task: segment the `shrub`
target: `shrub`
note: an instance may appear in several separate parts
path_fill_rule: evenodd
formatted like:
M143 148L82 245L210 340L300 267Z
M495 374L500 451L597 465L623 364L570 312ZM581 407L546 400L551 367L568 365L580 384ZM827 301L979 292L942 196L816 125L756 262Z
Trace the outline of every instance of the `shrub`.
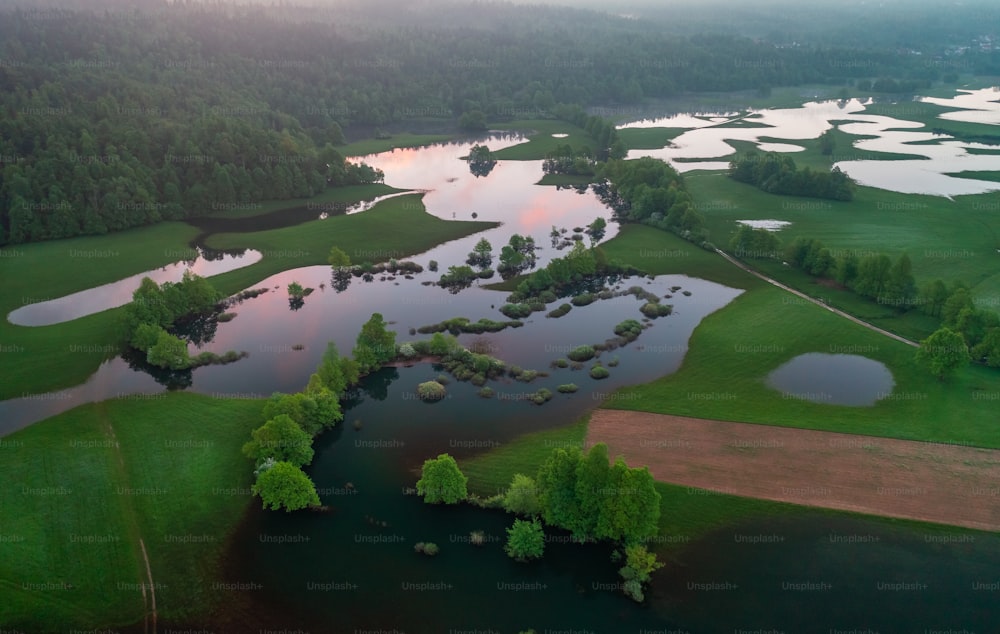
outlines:
M643 327L637 320L631 319L620 322L614 329L615 334L625 338L629 341L636 339L642 331Z
M446 391L443 385L436 381L427 381L419 384L417 388L418 397L422 400L432 402L443 399L446 395Z
M573 308L569 303L564 303L557 308L551 311L547 315L547 317L554 318L558 318L563 316L569 312Z
M583 293L576 296L571 299L571 303L575 306L585 306L590 304L595 301L595 296L590 293Z
M672 306L670 305L660 304L651 302L647 302L640 308L640 312L645 316L649 318L653 318L670 315L672 312Z
M417 351L411 343L402 343L399 348L399 355L406 359L411 359L417 356Z
M562 384L557 387L557 391L561 393L575 393L579 389L577 385L572 383Z
M428 269L432 272L436 272L438 269L438 262L435 260L430 260L428 265Z
M502 314L511 319L518 319L528 317L532 312L532 308L526 304L505 304L499 309Z
M599 380L607 378L610 376L610 372L604 367L600 365L596 365L591 368L589 373L591 378Z
M481 388L478 392L478 396L482 398L492 398L495 394L494 390L490 387L486 386Z
M570 360L578 362L587 361L595 356L595 351L592 345L583 345L577 347L570 351L567 355Z

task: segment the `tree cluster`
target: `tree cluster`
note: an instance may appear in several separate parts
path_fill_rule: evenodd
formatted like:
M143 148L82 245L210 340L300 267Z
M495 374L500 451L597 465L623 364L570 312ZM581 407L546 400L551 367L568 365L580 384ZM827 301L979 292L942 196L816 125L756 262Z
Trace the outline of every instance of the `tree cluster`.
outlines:
M829 172L815 171L808 167L799 169L789 155L773 152L762 153L748 152L730 162L728 175L735 180L753 185L767 193L848 201L852 200L854 184L851 178L835 167Z
M597 174L603 181L593 186L594 190L605 204L614 210L616 219L622 222L638 222L672 232L689 241L705 246L708 239L708 231L704 225L704 220L694 207L681 175L666 162L648 157L633 160L610 160L598 167Z

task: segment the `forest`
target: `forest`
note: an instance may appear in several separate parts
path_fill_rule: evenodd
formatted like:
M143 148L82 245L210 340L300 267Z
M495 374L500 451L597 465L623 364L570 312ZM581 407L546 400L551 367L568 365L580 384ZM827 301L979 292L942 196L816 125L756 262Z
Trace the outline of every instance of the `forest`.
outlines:
M102 3L92 8L59 9L40 4L21 7L8 0L0 5L0 201L0 245L110 232L163 220L199 216L263 200L307 197L329 186L379 181L380 174L344 160L336 146L406 122L428 121L450 132L485 129L490 122L560 115L558 104L621 106L687 92L756 89L807 83L842 83L864 78L926 79L928 66L888 49L865 51L866 66L857 68L858 50L833 46L787 47L735 35L671 34L654 25L598 12L563 7L440 3L394 12L352 3L326 8L183 2Z

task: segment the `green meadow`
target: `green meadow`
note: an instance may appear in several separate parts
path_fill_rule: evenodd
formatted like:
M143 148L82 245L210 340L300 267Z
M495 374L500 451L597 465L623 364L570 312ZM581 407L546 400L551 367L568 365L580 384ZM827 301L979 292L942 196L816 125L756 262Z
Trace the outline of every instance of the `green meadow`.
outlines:
M0 509L0 534L11 538L0 545L0 624L30 631L60 631L93 628L94 624L128 625L144 618L143 584L148 592L151 572L159 619L181 620L205 610L221 593L211 587L227 538L247 508L252 473L240 450L251 429L260 424L260 401L214 398L186 393L172 393L153 396L124 398L84 405L0 439ZM150 574L146 569L140 538L148 555Z

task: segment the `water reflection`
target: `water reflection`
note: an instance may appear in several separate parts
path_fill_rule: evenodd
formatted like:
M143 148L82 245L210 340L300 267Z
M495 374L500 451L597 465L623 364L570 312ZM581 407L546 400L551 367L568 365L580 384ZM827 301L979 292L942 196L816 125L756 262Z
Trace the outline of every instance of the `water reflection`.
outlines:
M736 150L730 141L752 142L763 151L798 152L802 146L772 141L814 139L835 126L845 133L863 138L854 141L850 150L836 153L844 157L834 164L861 184L899 192L947 196L977 194L1000 190L1000 183L949 176L964 171L1000 171L1000 155L972 154L969 150L997 150L996 146L961 141L930 131L921 123L870 113L876 102L852 99L806 103L797 108L754 110L743 119L714 121L688 115L679 115L627 123L619 127L678 127L688 129L660 150L631 150L628 157L652 156L672 163L679 171L728 169L728 161L710 160L733 156ZM967 109L940 115L942 119L1000 124L1000 103L993 88L969 92L951 99L922 98L927 102ZM893 153L915 157L902 160L881 160L877 153ZM756 127L733 126L736 122L752 120Z
M75 293L53 300L26 305L10 313L7 318L12 324L24 326L44 326L61 323L120 306L130 302L143 277L149 277L160 284L167 282L179 282L187 269L198 275L206 277L248 266L260 260L263 254L255 250L227 251L205 251L197 249L197 256L191 259L179 261L156 269L130 276L121 280Z

